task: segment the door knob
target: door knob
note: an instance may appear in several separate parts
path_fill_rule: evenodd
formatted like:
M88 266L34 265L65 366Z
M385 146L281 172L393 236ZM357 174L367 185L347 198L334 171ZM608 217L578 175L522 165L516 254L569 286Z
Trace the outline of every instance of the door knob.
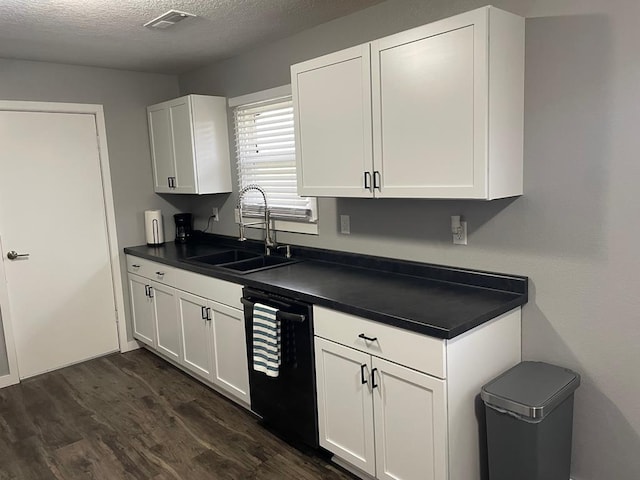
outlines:
M15 251L12 250L7 253L7 258L10 260L14 260L21 257L24 258L30 257L29 256L29 254L19 254Z

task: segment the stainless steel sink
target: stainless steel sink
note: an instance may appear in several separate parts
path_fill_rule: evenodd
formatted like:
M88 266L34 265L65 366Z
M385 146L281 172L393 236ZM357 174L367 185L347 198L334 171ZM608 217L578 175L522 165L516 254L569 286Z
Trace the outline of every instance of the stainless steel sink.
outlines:
M210 267L214 267L233 271L239 274L246 274L299 262L300 260L276 256L269 256L243 250L229 250L218 253L187 258L186 261L195 265Z

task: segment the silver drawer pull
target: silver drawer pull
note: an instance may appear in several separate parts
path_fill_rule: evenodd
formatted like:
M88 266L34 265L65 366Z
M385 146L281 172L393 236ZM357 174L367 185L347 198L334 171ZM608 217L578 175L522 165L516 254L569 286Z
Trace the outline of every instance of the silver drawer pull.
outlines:
M366 341L372 342L377 341L377 337L373 337L373 338L367 336L363 333L362 333L358 335L358 337L363 339Z
M157 271L158 272L154 272L159 276L164 276L165 273L163 272Z
M133 263L132 268L140 268L140 265L134 264Z

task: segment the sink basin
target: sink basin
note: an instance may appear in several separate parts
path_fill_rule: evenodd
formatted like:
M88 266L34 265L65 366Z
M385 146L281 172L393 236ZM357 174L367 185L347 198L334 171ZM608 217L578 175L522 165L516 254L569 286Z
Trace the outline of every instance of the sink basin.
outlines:
M260 254L243 250L230 250L212 254L193 257L189 257L187 260L194 263L210 265L218 265L231 263L254 258L260 258Z
M276 256L268 256L244 250L229 250L216 253L186 258L186 261L197 265L217 268L231 270L239 274L245 274L298 262L300 260Z
M289 264L298 262L297 260L274 256L259 256L259 257L222 265L220 267L233 270L239 273L249 273L279 266L283 266Z

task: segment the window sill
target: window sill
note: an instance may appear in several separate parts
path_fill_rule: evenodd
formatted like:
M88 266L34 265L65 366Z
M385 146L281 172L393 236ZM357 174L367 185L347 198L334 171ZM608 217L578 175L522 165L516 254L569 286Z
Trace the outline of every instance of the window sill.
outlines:
M277 231L314 235L318 235L318 223L304 223L281 220L273 220L274 226L274 230ZM258 219L253 217L243 217L243 220L248 223L258 221ZM245 227L265 230L264 229L264 225L253 225Z

